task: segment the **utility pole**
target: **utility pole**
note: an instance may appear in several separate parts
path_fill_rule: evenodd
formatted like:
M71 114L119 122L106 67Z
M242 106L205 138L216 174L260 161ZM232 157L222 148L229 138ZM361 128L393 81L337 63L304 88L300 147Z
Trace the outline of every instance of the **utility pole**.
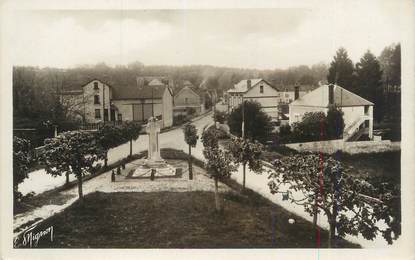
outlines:
M242 134L242 138L245 140L245 114L244 109L245 111L245 105L243 94L242 97L242 130L241 128L242 132L241 130Z
M152 116L154 119L154 90L153 86L151 86L152 94Z

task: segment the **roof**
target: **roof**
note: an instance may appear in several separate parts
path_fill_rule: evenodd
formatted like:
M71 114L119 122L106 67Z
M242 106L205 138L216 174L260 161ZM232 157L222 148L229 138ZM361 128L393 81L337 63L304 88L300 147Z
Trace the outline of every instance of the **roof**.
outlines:
M189 89L199 96L200 97L202 98L206 92L202 89L197 88L195 87L191 87L187 85L181 88L176 90L175 92L175 96L177 96L181 91L185 89Z
M328 107L328 85L322 85L316 89L306 94L300 98L294 101L289 105L294 106L299 106L322 107ZM334 102L337 107L360 106L369 105L373 105L373 103L337 85L334 85Z
M113 88L113 99L147 99L156 98L154 99L162 98L167 87L171 94L171 91L168 86L168 81L163 77L158 78L154 77L137 77L136 84L129 84Z
M239 83L235 84L233 88L228 90L227 92L230 93L244 93L248 91L248 85L247 83L248 79L244 79L246 80L241 80ZM250 79L251 81L251 88L253 87L262 81L264 81L273 88L278 91L279 91L274 85L267 81L261 78L257 78L255 79Z

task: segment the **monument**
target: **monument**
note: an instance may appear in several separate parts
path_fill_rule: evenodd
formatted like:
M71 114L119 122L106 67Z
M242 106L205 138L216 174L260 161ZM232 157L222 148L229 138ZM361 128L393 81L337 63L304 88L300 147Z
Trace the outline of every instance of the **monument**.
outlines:
M175 168L168 164L166 162L160 155L159 136L160 131L161 127L161 121L157 120L152 116L148 121L146 128L146 132L148 135L149 140L148 143L148 154L147 158L139 161L138 166L128 177L130 178L163 177L175 176L176 172Z

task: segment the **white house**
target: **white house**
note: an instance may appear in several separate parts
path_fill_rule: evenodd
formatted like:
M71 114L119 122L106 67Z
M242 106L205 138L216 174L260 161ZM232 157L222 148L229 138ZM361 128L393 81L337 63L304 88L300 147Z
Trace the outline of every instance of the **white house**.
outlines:
M233 109L244 101L255 101L259 103L263 111L273 118L278 118L279 108L278 110L278 105L282 100L281 94L276 87L264 79L259 78L257 79L253 79L241 80L239 83L235 84L233 88L227 91L228 96L228 100L230 108Z
M96 79L94 79L81 86L81 89L66 91L62 91L60 94L60 100L64 107L68 110L67 113L86 123L96 123L119 120L118 115L118 109L111 103L113 91L112 87L103 81Z
M354 136L363 134L367 134L371 140L373 136L373 103L337 85L329 84L331 85L323 85L299 98L289 104L289 124L291 125L302 120L302 118L306 112L327 112L330 106L334 106L342 110L345 125L343 135L346 140L350 139Z

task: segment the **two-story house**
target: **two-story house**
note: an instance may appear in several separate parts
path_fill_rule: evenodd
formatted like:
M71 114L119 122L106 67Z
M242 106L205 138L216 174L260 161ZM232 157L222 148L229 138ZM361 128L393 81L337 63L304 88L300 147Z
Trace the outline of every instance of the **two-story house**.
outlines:
M259 103L263 111L273 118L278 118L279 110L278 106L282 99L281 94L275 86L264 79L259 78L257 79L252 79L242 80L238 83L232 88L227 91L229 106L231 110L238 106L244 101L254 101Z

